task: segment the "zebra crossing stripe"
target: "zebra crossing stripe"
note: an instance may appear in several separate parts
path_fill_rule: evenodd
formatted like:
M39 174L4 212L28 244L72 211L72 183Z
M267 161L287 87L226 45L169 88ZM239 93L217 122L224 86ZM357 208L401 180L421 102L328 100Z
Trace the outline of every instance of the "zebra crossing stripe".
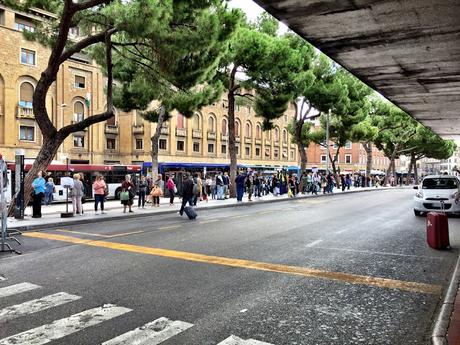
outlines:
M25 282L26 283L23 283L7 286L3 288L0 288L0 298L5 297L11 296L17 294L29 291L40 288L41 286Z
M131 309L108 304L101 307L93 308L53 322L0 340L0 345L42 345L92 326L122 315L131 311Z
M102 345L157 345L174 336L184 331L193 326L192 324L181 321L173 321L163 317L158 319L117 337L103 343Z
M218 344L219 345L274 345L272 344L252 339L244 340L240 338L233 335Z
M73 301L80 299L81 297L74 295L68 294L64 292L60 292L55 294L51 295L25 302L21 304L14 305L0 310L0 323L11 320L16 318L34 313L48 309Z

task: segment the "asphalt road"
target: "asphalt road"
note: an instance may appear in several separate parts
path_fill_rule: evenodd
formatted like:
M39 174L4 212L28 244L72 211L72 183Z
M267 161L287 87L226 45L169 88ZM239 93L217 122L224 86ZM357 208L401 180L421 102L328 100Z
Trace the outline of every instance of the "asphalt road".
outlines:
M452 251L434 251L425 245L425 218L412 215L412 190L390 190L303 200L293 200L263 205L200 211L198 220L191 222L175 214L45 230L22 235L22 256L0 254L0 344L43 344L55 338L53 344L79 345L88 344L162 344L166 345L267 344L285 345L316 344L427 344L433 317L451 276L460 246L460 218L449 219ZM162 319L154 325L140 327L161 318L178 321L171 325ZM115 338L138 327L142 328L122 338Z

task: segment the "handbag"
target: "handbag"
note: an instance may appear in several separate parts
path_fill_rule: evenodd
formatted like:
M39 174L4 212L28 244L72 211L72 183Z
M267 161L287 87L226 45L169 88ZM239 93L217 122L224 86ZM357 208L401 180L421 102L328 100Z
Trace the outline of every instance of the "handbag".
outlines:
M152 196L157 197L158 197L162 195L162 191L161 190L159 187L154 187L151 193Z
M120 194L120 200L123 201L128 201L129 199L129 192L127 191L122 191Z
M104 189L104 196L108 196L109 192L108 188L106 186Z
M175 185L173 190L176 195L178 191L176 186Z

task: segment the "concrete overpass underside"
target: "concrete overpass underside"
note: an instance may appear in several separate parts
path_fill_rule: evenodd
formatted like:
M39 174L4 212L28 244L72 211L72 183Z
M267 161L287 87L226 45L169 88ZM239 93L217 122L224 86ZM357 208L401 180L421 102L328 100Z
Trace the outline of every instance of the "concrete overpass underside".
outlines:
M460 140L460 0L298 0L254 0L270 13L323 52L424 124L445 138Z

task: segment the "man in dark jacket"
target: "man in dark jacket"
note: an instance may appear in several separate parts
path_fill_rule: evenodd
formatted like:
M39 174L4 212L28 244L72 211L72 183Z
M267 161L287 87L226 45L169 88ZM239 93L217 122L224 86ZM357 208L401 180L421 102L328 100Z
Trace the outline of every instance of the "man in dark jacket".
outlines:
M193 203L194 192L193 194L193 192L194 182L189 173L185 173L185 178L182 185L182 194L183 192L182 199L182 204L179 213L182 217L184 210L185 206L188 202L191 207Z

